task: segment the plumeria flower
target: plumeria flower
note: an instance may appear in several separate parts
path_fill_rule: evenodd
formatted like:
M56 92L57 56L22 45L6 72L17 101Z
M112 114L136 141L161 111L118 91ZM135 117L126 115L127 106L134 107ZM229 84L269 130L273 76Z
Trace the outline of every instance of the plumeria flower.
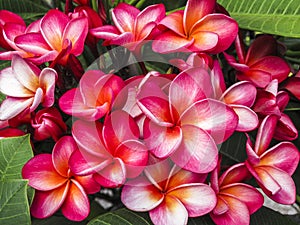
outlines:
M287 78L290 72L290 68L288 64L281 58L277 56L277 49L278 45L276 41L272 36L268 35L263 35L256 38L249 48L246 55L242 49L244 48L242 47L237 37L237 43L238 48L237 50L239 58L239 62L236 62L235 58L231 56L226 53L224 55L228 62L230 66L237 70L236 76L239 80L243 80L250 81L256 86L261 88L265 88L272 80L276 79L280 82Z
M140 54L140 47L144 44L144 40L151 39L152 31L155 29L158 22L165 17L165 9L163 4L158 4L149 6L141 11L135 7L130 5L126 3L119 3L112 11L112 18L115 26L107 25L103 26L90 30L90 31L95 37L105 39L104 45L118 45L123 46L136 53L136 54Z
M171 165L168 160L165 160L160 162L152 162L153 164L148 165L143 175L126 183L122 190L121 199L124 205L131 210L135 211L144 212L149 211L150 218L155 225L163 225L167 224L178 225L185 225L188 221L188 217L196 217L204 215L210 212L216 206L216 196L211 187L203 183L206 177L206 175L194 173Z
M84 16L78 18L70 19L68 16L56 9L50 9L47 13L40 21L40 32L30 33L18 36L15 40L17 46L25 51L42 57L32 58L31 60L36 63L39 64L50 61L56 60L58 64L66 65L69 55L72 54L76 56L80 55L83 52L85 39L87 35L88 31L88 19Z
M219 53L227 49L235 39L238 31L238 25L236 21L224 14L214 13L216 2L215 0L188 0L185 10L180 10L170 14L162 20L159 24L167 28L167 30L155 38L152 46L154 51L161 53L166 53L182 51L200 52Z
M151 152L158 158L165 158L170 156L173 161L179 166L192 172L205 173L212 171L215 167L217 163L218 150L216 145L226 140L235 131L238 121L237 114L228 106L222 102L206 97L212 95L213 91L211 84L211 78L206 70L199 68L194 68L182 72L167 86L167 90L160 88L158 81L148 79L147 75L143 81L142 81L137 94L137 103L140 108L147 117L143 126L143 134L145 143Z
M53 149L52 155L46 153L37 155L28 161L24 166L22 170L22 177L29 180L29 185L35 189L36 189L35 195L30 209L32 216L43 219L52 215L60 208L64 216L70 220L79 221L83 220L88 216L90 209L90 204L87 194L92 194L97 192L100 190L100 186L93 180L92 175L80 176L75 175L70 171L69 160L72 153L78 148L73 138L69 136L64 136L56 143Z
M0 60L12 60L13 55L19 55L23 58L29 58L34 56L34 54L28 52L18 47L15 42L15 38L26 33L35 32L36 30L36 22L34 22L27 27L23 19L18 15L9 11L5 10L0 10L0 47L6 50L7 51L4 51L0 52Z
M298 132L293 122L288 115L283 112L287 105L290 99L288 93L284 91L278 91L278 82L275 78L275 80L271 81L269 85L263 90L258 90L257 97L255 102L253 106L253 110L262 118L268 115L272 114L277 115L279 119L277 123L276 130L274 134L274 138L278 140L295 140L298 136Z
M241 183L244 179L248 177L249 173L244 163L237 164L233 166L228 169L219 177L219 171L221 161L219 161L219 166L212 172L211 179L211 186L217 194L217 202L216 206L210 213L212 220L218 225L228 225L226 224L235 225L245 225L249 224L250 220L250 215L257 211L260 207L261 208L264 202L264 198L258 190L251 186L247 184Z
M78 120L73 124L72 131L73 136L80 147L80 149L73 154L71 158L72 166L71 168L74 173L78 175L85 175L94 174L93 176L98 183L105 187L117 187L123 185L127 178L132 178L136 177L142 172L148 161L148 151L144 144L139 139L139 128L131 116L123 111L114 111L108 116L107 116L103 125L98 122L86 122Z
M300 156L298 149L290 142L282 142L268 149L268 147L272 139L276 127L276 123L278 118L274 115L269 115L262 121L257 134L255 145L253 146L249 137L247 142L246 149L248 157L247 161L245 163L248 169L264 192L268 196L275 201L282 204L293 204L296 199L296 188L293 180L291 177L298 165Z
M45 107L49 107L53 105L54 101L54 92L57 75L56 71L50 68L44 68L42 71L37 67L29 62L27 62L19 56L15 55L12 60L12 66L1 71L0 74L0 91L7 96L0 106L0 120L5 120L10 119L18 115L24 111L28 112L32 112L38 107L40 103Z
M50 108L45 108L39 111L32 116L31 120L31 124L34 129L34 133L33 135L34 139L39 141L44 140L48 138L52 138L54 141L58 141L63 134L67 131L67 127L63 120L61 115L57 108L52 107Z
M99 70L91 70L86 72L80 80L78 88L74 88L70 90L63 94L59 100L59 105L62 111L69 115L77 117L90 121L94 121L99 119L103 117L111 108L111 106L118 94L122 89L125 85L122 79L116 75L112 74L106 74Z
M8 137L13 137L22 136L26 134L25 132L17 128L5 127L7 128L0 129L0 139Z

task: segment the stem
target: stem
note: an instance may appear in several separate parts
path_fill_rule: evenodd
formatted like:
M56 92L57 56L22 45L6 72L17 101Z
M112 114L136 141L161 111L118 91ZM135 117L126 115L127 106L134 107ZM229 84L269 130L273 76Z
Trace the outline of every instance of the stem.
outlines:
M287 108L283 111L300 111L300 108Z
M244 64L245 62L245 57L244 59L245 54L245 50L241 35L240 32L236 38L235 42L235 46L237 54L239 60L239 64L240 63Z
M137 8L141 8L143 5L147 0L141 0L135 5Z
M137 4L139 0L130 0L132 1L128 2L128 4L133 5L133 6Z
M72 11L72 0L66 0L65 8L64 11L65 9L65 14L68 15L68 13Z

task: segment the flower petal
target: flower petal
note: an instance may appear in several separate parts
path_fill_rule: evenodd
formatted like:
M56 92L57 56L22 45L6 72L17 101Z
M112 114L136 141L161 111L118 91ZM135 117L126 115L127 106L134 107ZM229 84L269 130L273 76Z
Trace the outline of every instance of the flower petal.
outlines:
M245 132L250 131L256 129L259 123L258 117L256 113L248 107L240 105L230 105L235 112L238 116L238 124L236 128L237 131L240 131Z
M212 32L206 31L197 31L199 32L195 32L190 36L194 39L194 43L189 47L190 50L194 52L198 52L209 51L213 49L217 46L219 39L218 35Z
M171 154L177 149L181 142L182 138L182 132L179 126L172 127L168 127L160 126L153 122L148 119L145 119L143 129L143 134L145 143L148 148L155 156L159 158L163 158L167 157Z
M251 83L246 81L242 81L237 83L236 83L227 89L223 95L222 98L223 101L228 104L243 105L248 107L252 106L255 100L257 92L256 87Z
M167 194L175 197L182 202L186 209L187 209L189 217L196 217L204 215L211 211L215 206L217 201L215 193L212 189L212 188L205 184L195 183L191 184L188 184L182 185L178 187Z
M74 54L76 56L80 55L82 52L84 48L84 44L88 31L88 20L86 17L83 17L79 18L75 18L69 21L65 28L62 38L62 40L68 39L69 40L72 42L72 49L70 53ZM79 26L82 29L78 29Z
M190 46L194 43L194 39L189 40L185 37L180 36L174 32L172 31L166 31L161 34L155 38L152 44L152 48L155 52L162 53L169 53L181 51L186 52L190 52L189 47Z
M240 183L235 183L237 184L227 185L221 188L220 192L225 195L232 196L236 198L246 204L248 208L250 214L254 213L255 212L260 208L261 208L264 202L264 198L260 192L258 190L251 186L246 184Z
M263 154L267 149L273 137L274 132L276 127L277 119L278 118L274 115L270 115L266 117L265 117L260 126L256 137L255 147L254 149L257 155L259 156Z
M277 140L286 140L291 141L297 139L298 135L298 131L293 122L289 116L283 113L281 113L281 117L279 119L277 123L276 129L273 137Z
M206 70L199 68L191 68L193 69L186 70L180 73L172 82L169 89L169 99L170 103L175 109L178 113L180 115L189 107L195 102L209 97L211 96L213 91L212 88L210 75L208 74Z
M171 13L163 19L161 20L159 24L164 26L176 33L178 35L184 37L186 37L186 34L184 30L183 23L183 14L184 14L183 10L179 10Z
M59 174L55 169L52 162L52 158L51 154L48 154L44 153L46 154L41 154L37 155L28 161L24 166L22 170L22 175L24 179L28 179L29 181L29 185L36 189L41 191L45 191L52 190L61 186L65 183L67 182L67 177L64 177Z
M265 87L271 82L272 78L271 74L265 71L261 70L253 69L251 69L246 72L242 73L238 72L237 74L237 78L240 80L244 80L252 82L256 87L263 88Z
M112 18L116 27L118 28L121 33L128 32L134 32L134 24L137 17L140 12L137 8L126 3L119 3L112 11Z
M89 30L89 34L90 33L94 36L98 38L107 39L109 40L117 37L121 34L119 30L114 26L110 25L106 25L98 27Z
M32 97L34 94L34 92L28 89L21 83L19 81L16 77L14 72L11 67L7 68L6 68L0 71L0 91L4 94L8 96L15 97Z
M187 224L188 218L188 213L186 209L182 203L176 198L173 197L169 195L167 195L161 204L149 212L150 217L153 223L159 225L170 224L174 225L178 225Z
M100 191L101 187L94 179L92 174L84 176L74 176L74 179L80 183L80 184L84 189L87 194L94 194Z
M114 159L110 164L101 170L97 173L94 174L94 178L101 186L111 188L119 187L119 186L124 184L126 180L127 173L126 168L123 161L122 160L118 158L114 158Z
M183 125L187 124L188 125L194 125L206 131L213 137L217 144L218 144L224 141L233 133L236 128L238 121L238 117L234 111L228 106L221 102L211 99L205 99L195 103L182 114L181 119L181 124Z
M50 107L54 104L55 98L54 94L55 90L55 84L57 77L57 73L54 69L48 68L46 68L42 70L39 77L39 83L41 88L43 89L44 93L43 106L46 107Z
M48 53L51 49L41 34L42 33L25 33L27 34L20 35L15 38L15 44L24 51L32 53L36 55L43 55Z
M69 190L69 183L70 185L69 181L67 184L53 190L49 191L36 191L35 194L30 210L32 216L36 217L41 219L49 217L55 213L62 205L65 200L66 197Z
M164 195L153 185L144 177L140 177L133 180L127 182L122 189L121 196L121 200L124 205L131 210L140 212L147 211L151 210L156 207L163 201Z
M22 112L26 109L30 109L29 108L33 101L33 98L7 98L1 103L0 108L0 120L6 120L11 119L16 116Z
M214 13L213 12L216 5L216 1L214 0L209 0L205 1L199 0L188 0L185 8L184 13L183 21L184 27L186 34L189 34L195 24L205 16L208 14Z
M180 145L177 150L171 155L171 159L175 162L175 164L187 170L198 173L207 173L211 171L216 167L218 159L218 150L216 144L212 138L207 132L200 128L192 125L183 125L182 128L183 137Z
M219 214L210 213L210 215L212 219L216 224L221 225L228 225L228 224L232 225L249 224L250 222L250 218L248 209L246 205L242 202L235 198L229 196L223 195L219 195L218 198L222 199L217 201L222 201L226 203L228 207L228 210L223 213L218 215Z
M298 165L299 159L299 152L295 146L295 145L290 142L281 142L268 150L261 155L260 165L272 166L282 170L286 172L291 176L295 171Z
M64 202L61 208L62 212L63 215L68 219L74 221L81 221L85 219L89 214L90 210L90 205L89 200L84 190L80 184L76 181L75 180L71 180L70 187L68 193Z
M74 151L78 149L78 147L74 140L71 136L64 136L57 141L53 149L52 156L53 165L57 172L62 176L68 177L68 174L69 167L68 163L71 156Z
M127 178L132 178L136 177L141 174L148 162L148 150L144 144L139 141L135 140L129 140L124 142L117 148L115 153L115 157L122 159L125 165L127 173Z
M39 83L38 76L39 73L35 73L36 71L40 71L39 70L35 65L27 63L26 61L19 56L18 55L14 55L12 61L12 69L16 78L17 78L19 82L31 91L35 92L38 87Z
M292 204L295 202L296 198L296 189L295 184L293 180L290 176L290 175L283 171L274 167L266 166L261 166L256 168L255 169L255 170L260 179L259 183L264 192L273 200L281 204Z
M218 35L219 40L217 46L209 52L215 53L219 53L225 50L232 44L236 37L238 32L238 25L236 21L230 17L227 16L223 14L209 14L204 17L196 24L193 27L191 32L193 33L193 34L201 31L205 31L212 32ZM202 4L206 4L206 2Z
M46 41L51 48L56 50L60 52L62 50L63 38L62 40L64 30L67 25L69 21L69 18L62 12L56 9L52 9L47 12L47 13L42 19L40 24L41 30L41 32Z
M113 153L121 143L127 140L136 140L138 139L140 135L139 133L139 129L136 123L132 117L127 113L123 111L119 110L112 112L110 115L105 118L105 120L103 128L103 139L105 143L105 144L111 151Z

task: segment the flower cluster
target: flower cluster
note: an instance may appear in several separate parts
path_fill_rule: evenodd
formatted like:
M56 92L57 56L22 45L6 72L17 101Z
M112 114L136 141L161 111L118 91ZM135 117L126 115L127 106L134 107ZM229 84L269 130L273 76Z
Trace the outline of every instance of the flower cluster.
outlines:
M23 166L22 175L36 191L31 207L31 215L37 218L46 218L61 209L63 215L70 220L79 221L86 219L90 211L89 194L99 193L100 188L116 188L120 193L120 199L127 209L139 212L148 212L153 224L187 224L188 218L208 214L217 225L230 224L249 224L250 215L262 207L264 200L261 193L246 181L252 178L268 197L281 204L293 204L296 199L296 190L292 175L298 166L300 155L299 151L292 142L298 137L298 132L292 120L284 111L291 98L300 99L299 88L299 74L290 77L291 67L279 54L279 45L276 39L270 35L259 35L251 44L247 51L240 35L237 22L219 7L215 0L188 0L185 9L175 11L167 15L163 4L151 5L142 10L126 3L117 4L111 11L111 23L108 15L103 15L104 4L99 3L97 12L90 6L89 1L74 1L75 10L64 12L52 8L43 17L27 26L20 16L5 10L0 10L0 60L11 60L11 66L0 71L0 90L6 97L0 105L0 137L18 136L30 133L36 155ZM229 165L223 165L220 147L238 131L248 138L244 150L248 157L244 161ZM169 69L160 72L151 70L143 59L147 53L168 58L167 64ZM101 69L89 69L84 73L82 58L84 50L90 52ZM235 71L235 79L228 79L228 74L223 75L223 64ZM55 144L53 149L40 149L38 143L47 140ZM126 61L124 68L115 69L114 64L122 65L121 60ZM238 60L232 53L234 42ZM139 71L132 76L131 70ZM101 52L106 48L109 53Z

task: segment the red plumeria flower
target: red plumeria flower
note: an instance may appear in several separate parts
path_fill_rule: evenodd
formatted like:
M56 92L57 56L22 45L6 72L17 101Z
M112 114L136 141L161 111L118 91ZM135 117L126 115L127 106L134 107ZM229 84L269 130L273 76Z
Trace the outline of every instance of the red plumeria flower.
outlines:
M278 120L275 133L274 134L274 138L278 140L295 140L298 136L298 132L292 121L289 116L284 113L283 112L287 105L290 99L288 93L284 91L278 91L278 82L275 78L275 80L271 81L269 85L263 90L258 90L257 97L255 102L253 106L253 110L262 118L268 115L273 114L278 116Z
M131 210L142 212L149 211L150 218L154 224L159 225L168 224L177 225L187 224L188 217L196 217L204 215L211 211L216 206L216 196L211 187L203 183L207 175L198 174L185 170L181 169L176 166L171 166L168 160L165 160L160 162L156 161L153 165L148 165L143 175L133 180L128 181L123 187L121 195L121 199L124 205Z
M45 108L39 111L31 117L31 124L34 129L34 136L33 134L34 139L39 141L44 140L48 138L52 138L54 141L58 141L63 134L67 131L67 127L63 120L61 115L57 108L52 107L50 108Z
M85 120L92 121L98 120L111 110L111 106L119 92L120 92L125 85L122 79L116 75L112 74L105 74L99 70L91 70L86 72L80 80L78 88L74 88L66 92L59 100L59 105L62 111L69 115L75 116Z
M282 204L293 204L296 199L296 188L293 180L291 177L298 165L300 156L298 149L290 142L282 142L269 149L268 148L273 136L278 118L274 115L268 115L262 122L257 134L255 145L253 146L249 137L247 143L246 147L248 158L245 163L248 169L268 197L275 201Z
M21 49L17 46L15 42L15 38L26 33L35 32L36 30L36 22L31 23L26 29L26 25L23 19L18 15L6 10L0 10L0 47L6 50L7 51L0 52L0 60L11 60L14 54L15 55L19 55L23 58L29 58L34 56L34 54L33 54Z
M29 185L35 189L36 189L35 195L31 207L31 214L37 218L45 218L51 216L60 208L64 216L70 220L79 221L83 220L88 216L90 209L90 203L87 194L92 194L97 192L100 190L100 186L93 180L92 175L84 176L79 176L75 175L70 171L69 160L72 153L78 148L73 138L69 136L63 136L56 144L53 149L52 155L47 153L38 155L29 160L24 166L22 172L23 179L29 179Z
M239 43L239 39L237 38L237 43L238 48L237 50L239 58L239 62L236 62L234 57L224 53L224 55L228 62L230 66L237 70L236 77L241 80L251 81L255 86L263 88L267 86L272 80L277 79L280 83L287 78L290 72L290 68L288 64L281 58L277 56L277 49L278 45L276 41L272 36L268 35L263 35L256 38L249 48L246 55L243 50L243 46Z
M210 215L213 221L218 225L225 225L229 224L232 225L249 224L250 220L250 215L257 211L260 207L261 208L264 202L264 198L258 190L248 184L240 183L250 175L244 163L240 163L233 166L226 170L222 175L223 176L218 177L219 172L218 171L220 167L219 166L212 172L211 179L211 186L215 191L217 195L217 203L215 208L211 211Z
M5 120L10 119L18 115L24 111L28 112L32 112L38 107L40 103L45 107L49 107L53 105L54 101L54 94L55 84L57 77L56 71L50 68L44 68L42 71L37 67L31 63L26 61L19 56L15 55L12 60L12 66L1 71L0 74L0 91L8 97L1 103L0 109L0 120Z
M163 88L160 87L158 81L145 78L141 83L137 96L137 103L140 108L147 117L143 126L143 134L145 143L151 152L158 158L165 158L170 156L173 161L179 166L192 172L205 173L212 171L217 164L218 152L216 143L221 143L227 139L235 130L238 122L238 118L235 112L227 105L219 101L212 99L207 99L207 97L212 95L213 91L211 84L211 78L206 70L199 68L194 68L182 72L168 85Z
M182 51L202 52L219 53L227 49L235 39L238 32L238 25L236 21L229 17L223 14L214 13L216 2L215 0L188 0L185 10L180 10L172 13L162 20L159 24L169 29L156 37L152 46L154 51L161 53L166 53Z
M30 59L35 63L39 64L50 61L56 60L59 64L66 65L69 55L72 54L76 56L80 55L83 52L85 39L87 35L88 31L88 19L84 16L78 18L70 19L68 16L56 9L51 9L40 21L40 32L30 33L18 36L15 40L16 45L20 48L27 52L40 56L40 57Z
M149 6L142 11L133 6L126 3L121 3L112 10L112 18L115 26L107 25L93 29L90 31L95 37L105 39L104 45L118 45L123 46L134 52L139 55L140 48L144 43L145 40L151 39L152 31L155 29L158 22L165 17L165 9L163 4L158 4Z
M72 131L73 136L80 147L80 152L79 150L74 153L71 158L71 168L74 173L78 175L83 175L94 174L93 176L98 183L105 187L117 187L123 185L127 178L132 178L136 177L142 172L148 161L148 151L144 144L139 139L139 128L131 116L123 111L114 111L108 116L106 118L103 126L98 122L91 123L78 120L73 124Z

